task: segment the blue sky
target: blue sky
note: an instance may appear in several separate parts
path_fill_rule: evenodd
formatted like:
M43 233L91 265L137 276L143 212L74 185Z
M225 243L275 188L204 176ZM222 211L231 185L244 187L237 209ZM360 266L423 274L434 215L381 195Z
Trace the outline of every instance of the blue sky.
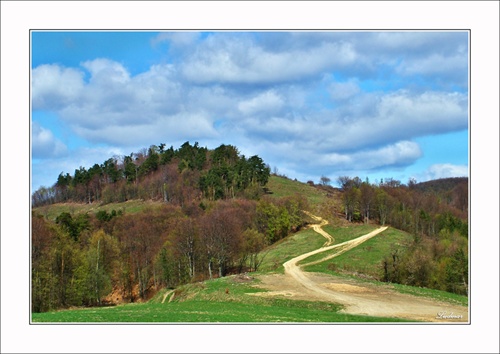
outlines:
M145 32L32 32L31 44L32 64L32 189L53 185L61 172L73 174L75 169L103 162L113 156L119 157L161 143L177 148L186 141L213 148L223 144L233 144L246 156L258 154L274 169L288 177L318 182L322 175L335 179L343 175L376 181L382 178L394 178L406 183L410 177L420 182L436 178L468 176L468 31L444 32L351 32L347 31L283 32Z

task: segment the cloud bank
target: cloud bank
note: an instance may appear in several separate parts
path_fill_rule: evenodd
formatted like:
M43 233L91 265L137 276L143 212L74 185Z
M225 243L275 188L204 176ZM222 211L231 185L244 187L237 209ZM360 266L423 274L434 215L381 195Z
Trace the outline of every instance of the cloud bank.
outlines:
M89 58L73 68L51 62L32 69L32 109L52 111L77 135L93 144L103 144L121 149L129 149L163 143L175 145L189 140L213 147L223 143L235 144L244 153L260 155L272 165L281 166L295 175L333 174L339 171L373 171L391 167L409 166L422 157L422 152L414 138L468 129L468 105L467 78L468 54L466 33L371 33L326 32L210 33L160 33L151 39L151 46L164 50L164 59L134 76L124 63L111 58ZM41 126L33 125L33 147L38 157L61 156L67 152L62 143Z

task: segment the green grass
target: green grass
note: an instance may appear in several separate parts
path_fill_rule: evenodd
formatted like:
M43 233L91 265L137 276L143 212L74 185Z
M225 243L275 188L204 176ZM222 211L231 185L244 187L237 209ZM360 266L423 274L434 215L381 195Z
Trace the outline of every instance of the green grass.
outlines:
M402 320L390 318L350 315L338 312L343 308L337 304L322 302L313 302L253 296L249 294L263 291L253 286L257 280L243 283L236 281L237 277L228 277L200 283L187 285L176 290L174 300L170 302L161 303L160 299L166 290L159 293L152 301L145 303L129 304L111 307L74 309L32 314L32 322L61 322L80 323L84 322L101 323L118 323L135 322L150 323L154 322L171 323L297 323L367 322L409 322Z
M349 315L337 312L334 305L326 303L312 303L300 301L275 300L268 304L256 305L257 304L216 302L196 300L188 302L160 304L131 304L113 307L103 308L70 310L37 314L33 314L33 322L62 322L79 323L83 322L122 323L126 322L159 323L243 323L261 322L266 323L302 323L307 322L314 323L337 322L409 322L396 319L365 316Z
M381 233L358 246L334 258L321 263L305 267L304 271L334 274L343 271L359 273L375 277L381 276L381 263L384 258L389 255L392 249L404 247L404 244L411 239L411 235L405 232L393 228L389 228ZM351 230L343 234L342 238L348 237L355 238L356 233L361 232L360 236L373 230L376 227L368 226L365 228L360 228L357 230ZM302 262L305 264L325 257L329 254L336 253L336 249L310 257ZM333 235L336 235L334 231Z
M468 297L444 291L432 289L411 286L399 284L391 284L392 288L397 291L401 293L409 294L417 296L428 297L436 300L464 306L468 306Z
M323 226L323 230L330 234L334 239L334 244L338 244L343 242L348 241L366 234L378 228L378 225L371 225L360 224L356 225L352 225L348 227L337 227L330 225Z
M386 287L396 291L402 293L425 297L444 302L466 306L468 305L468 297L434 289L423 288L399 284L385 283L374 280L363 279L351 274L363 274L375 278L379 278L381 274L381 263L383 258L389 254L395 248L404 248L406 243L411 240L411 235L403 231L394 228L390 228L358 246L334 258L321 263L303 267L304 271L322 273L349 278L361 282L367 282L374 285ZM336 244L361 236L375 229L377 227L367 225L345 228L337 228L327 225L323 229L334 236ZM309 257L298 264L306 264L323 258L339 250L333 250L325 252Z
M288 237L271 246L262 253L266 254L264 260L259 268L259 273L273 272L284 273L283 263L291 259L304 253L306 253L321 247L325 242L325 238L320 235L311 229L306 229Z
M278 198L292 196L296 194L302 195L306 197L310 206L313 207L317 206L325 202L327 193L307 184L297 181L291 180L286 178L275 176L271 176L267 184L267 187L271 193L272 192L271 196Z

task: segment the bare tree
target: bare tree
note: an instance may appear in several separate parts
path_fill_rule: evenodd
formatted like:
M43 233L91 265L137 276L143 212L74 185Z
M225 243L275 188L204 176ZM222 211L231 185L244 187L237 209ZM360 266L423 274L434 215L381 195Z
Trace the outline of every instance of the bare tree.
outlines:
M174 232L175 238L175 243L179 253L183 255L187 260L189 268L189 275L192 280L195 276L195 269L197 252L199 236L199 232L198 227L195 222L191 219L183 219L177 226Z
M330 178L325 176L321 176L320 180L320 184L324 186L330 185L331 181L331 179Z

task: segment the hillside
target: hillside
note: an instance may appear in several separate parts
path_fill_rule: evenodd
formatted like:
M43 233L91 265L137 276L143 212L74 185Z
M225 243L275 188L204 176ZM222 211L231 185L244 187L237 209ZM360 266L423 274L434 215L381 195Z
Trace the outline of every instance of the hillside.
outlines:
M466 184L468 184L468 177L455 177L453 178L445 178L427 181L425 182L416 183L415 188L423 192L432 192L436 193L443 192L448 192L452 191L459 186Z
M270 170L258 156L247 158L239 153L236 147L224 145L212 150L185 143L180 149L152 147L146 152L96 165L88 170L80 167L74 175L62 174L52 188L34 192L32 223L32 311L36 313L77 306L92 307L133 302L145 303L167 288L176 294L190 284L242 274L252 274L270 288L279 287L279 276L285 275L287 286L295 281L286 274L295 274L296 281L311 272L336 277L355 277L356 281L371 281L421 287L461 295L468 294L468 219L463 194L468 195L467 184L460 180L406 186L396 182L374 185L355 178L344 177L342 189L302 182L270 174ZM392 226L380 236L354 244L353 240L371 232L381 226ZM344 303L334 296L309 293L309 301L324 300L338 304ZM307 265L297 261L292 269L285 266L286 262L312 251L319 253L307 257ZM394 317L389 313L379 313L378 317ZM317 292L319 286L308 283ZM333 247L331 253L322 247Z
M268 268L263 264L260 271L249 274L243 274L185 285L173 290L164 289L159 291L156 296L146 303L132 306L122 305L89 311L85 309L71 310L41 314L33 314L33 322L221 322L225 323L260 322L267 323L286 322L393 322L406 321L445 322L468 321L467 298L454 296L448 293L409 287L397 287L387 284L370 282L319 273L303 273L295 266L297 281L290 268L283 273ZM320 254L325 251L342 249L342 244L363 243L368 235L359 237L355 233L349 234L341 230L335 230L334 235L346 241L325 247L314 241L322 238L316 231L304 230L273 246L269 257L273 259L280 254L278 262L284 266L300 258L310 263L310 254ZM461 318L437 318L436 313L454 313ZM381 236L371 233L373 241L379 237L390 238L399 233L395 230L391 235ZM305 289L301 283L307 279L307 284ZM330 255L324 259L333 259ZM371 251L363 248L365 253ZM383 296L374 297L377 293Z

